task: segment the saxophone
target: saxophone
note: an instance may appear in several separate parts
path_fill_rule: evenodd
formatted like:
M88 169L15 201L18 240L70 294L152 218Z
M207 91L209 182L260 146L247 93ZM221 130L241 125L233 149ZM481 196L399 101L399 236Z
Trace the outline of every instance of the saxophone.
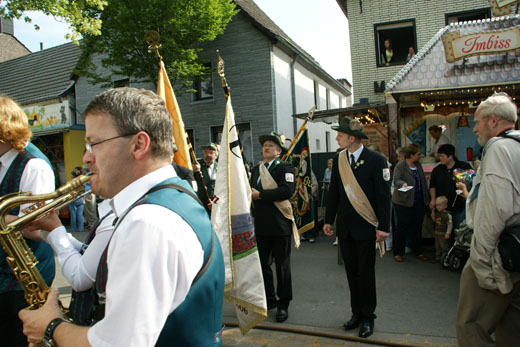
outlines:
M51 193L34 195L30 192L21 192L11 193L0 197L0 242L6 255L6 260L24 291L25 299L29 305L29 309L35 309L41 307L46 301L50 289L42 277L36 266L38 261L22 236L22 230L29 224L54 210L58 210L63 207L82 197L83 186L90 180L89 176L83 175L75 178ZM35 203L27 209L33 210L7 224L5 220L6 214L14 208L27 203Z

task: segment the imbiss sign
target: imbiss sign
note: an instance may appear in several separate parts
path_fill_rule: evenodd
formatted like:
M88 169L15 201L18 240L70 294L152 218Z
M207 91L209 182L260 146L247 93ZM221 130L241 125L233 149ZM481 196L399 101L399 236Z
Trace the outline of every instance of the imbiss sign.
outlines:
M516 27L515 28L503 31L479 33L464 36L460 36L460 31L454 31L443 35L442 38L447 62L452 63L458 60L471 56L502 53L511 51L515 51L520 55L520 28Z

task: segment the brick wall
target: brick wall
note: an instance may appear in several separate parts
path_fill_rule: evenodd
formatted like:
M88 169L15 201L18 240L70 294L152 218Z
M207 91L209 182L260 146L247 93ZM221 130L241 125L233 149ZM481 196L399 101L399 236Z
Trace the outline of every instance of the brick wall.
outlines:
M14 37L10 34L0 33L0 62L6 61L12 59L31 53L29 50Z

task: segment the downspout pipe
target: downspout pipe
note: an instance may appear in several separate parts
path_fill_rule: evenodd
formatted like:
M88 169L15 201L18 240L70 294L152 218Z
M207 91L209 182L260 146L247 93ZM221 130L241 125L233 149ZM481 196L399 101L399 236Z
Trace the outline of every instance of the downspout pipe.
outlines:
M290 68L290 76L291 92L292 110L292 114L297 114L296 100L295 79L295 68L294 68L296 61L298 57L297 55L293 55L295 56L291 59ZM293 116L293 136L296 135L298 129L297 124L297 118Z

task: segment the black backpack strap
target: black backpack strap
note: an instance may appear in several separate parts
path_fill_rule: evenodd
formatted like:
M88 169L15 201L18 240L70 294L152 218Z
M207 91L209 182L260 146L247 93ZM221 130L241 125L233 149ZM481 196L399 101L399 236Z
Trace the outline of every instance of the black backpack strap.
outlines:
M204 207L203 203L200 200L194 193L182 186L175 184L167 184L163 185L157 186L149 190L146 194L150 194L159 190L167 188L175 189L179 191L187 194L197 201L200 205ZM197 274L193 280L192 285L201 278L208 268L210 264L213 257L214 249L214 233L212 229L211 238L211 247L209 255L202 267Z
M499 136L503 138L507 138L515 140L520 143L520 136L516 135L514 135L510 134L510 130L502 132Z

